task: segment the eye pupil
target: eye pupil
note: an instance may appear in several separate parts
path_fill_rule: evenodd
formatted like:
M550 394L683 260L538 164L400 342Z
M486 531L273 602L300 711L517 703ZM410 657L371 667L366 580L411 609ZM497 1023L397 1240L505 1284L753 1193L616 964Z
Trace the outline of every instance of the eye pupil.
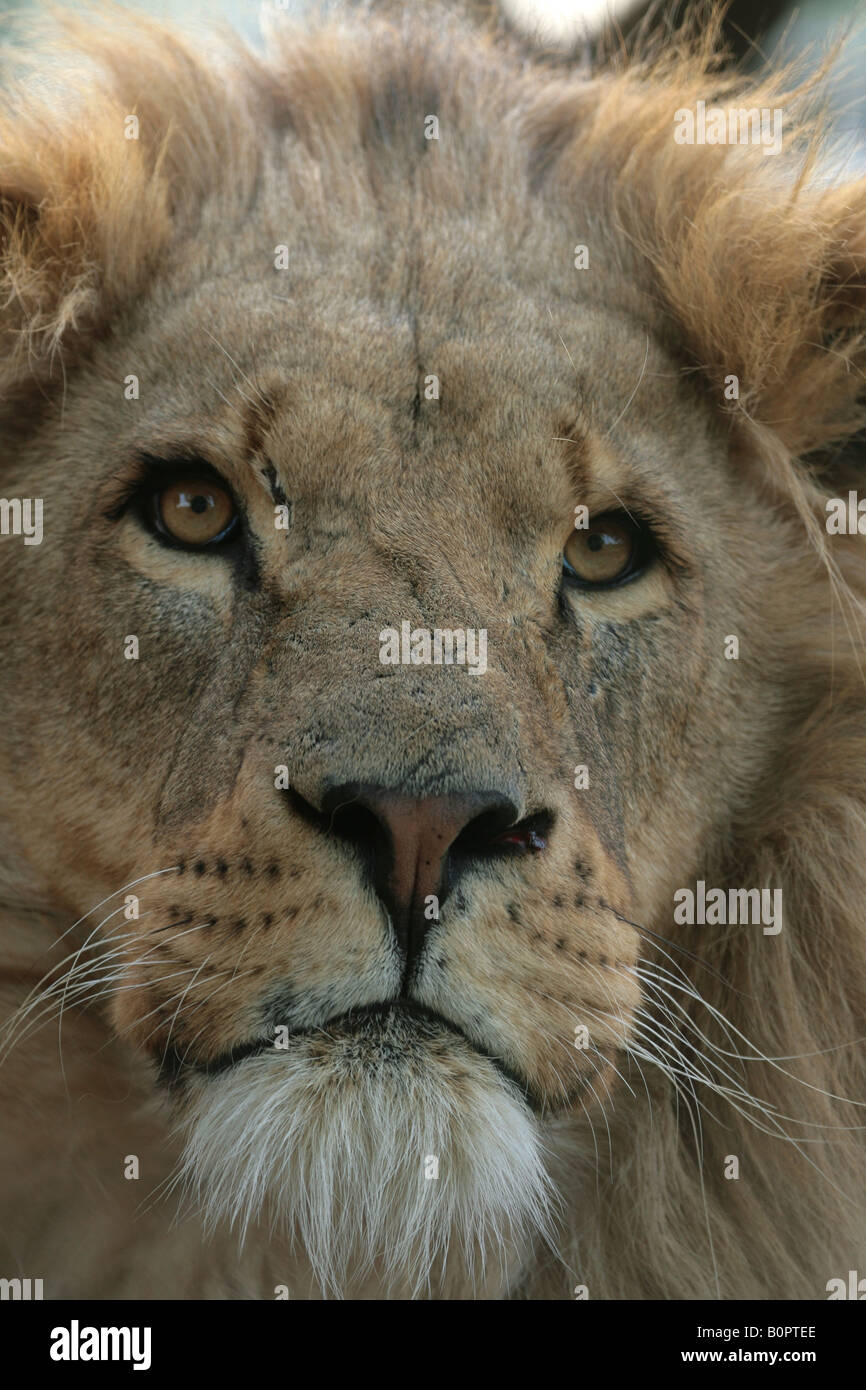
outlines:
M597 533L591 533L587 539L588 548L593 551L597 551L601 549L603 545L602 537Z
M207 498L199 494L193 497L190 504L192 510L197 513L200 514L207 510L208 502Z

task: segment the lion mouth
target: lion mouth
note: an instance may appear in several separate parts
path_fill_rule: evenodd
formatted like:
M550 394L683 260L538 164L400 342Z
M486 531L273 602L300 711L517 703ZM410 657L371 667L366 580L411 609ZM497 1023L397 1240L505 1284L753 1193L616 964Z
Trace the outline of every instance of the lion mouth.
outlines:
M465 1033L455 1021L424 1005L409 999L397 999L353 1007L320 1023L289 1030L286 1038L313 1038L374 1041L397 1050L404 1043L408 1054L412 1044L422 1044L443 1033L456 1037L476 1054L487 1059L503 1077L513 1085L533 1110L541 1109L541 1103L529 1081L506 1063L504 1059ZM208 1060L184 1057L172 1047L161 1061L160 1079L170 1085L177 1082L185 1074L194 1073L201 1076L214 1077L231 1070L250 1058L274 1052L274 1040L262 1038L234 1046Z

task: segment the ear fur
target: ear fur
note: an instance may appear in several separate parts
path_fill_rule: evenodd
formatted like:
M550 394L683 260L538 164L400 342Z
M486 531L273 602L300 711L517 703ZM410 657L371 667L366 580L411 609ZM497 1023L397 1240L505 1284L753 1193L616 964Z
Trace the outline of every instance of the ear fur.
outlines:
M0 83L0 401L8 404L21 389L41 384L108 327L115 313L142 289L181 227L193 223L207 194L230 186L238 203L248 194L256 175L255 130L248 104L259 69L255 57L246 56L247 86L233 83L230 56L218 40L210 53L194 51L193 44L156 20L107 4L80 13L52 11L50 30L30 21L20 69ZM131 116L138 120L136 138L129 138Z
M733 71L721 71L713 28L698 42L673 40L662 58L616 65L582 88L571 81L550 82L528 118L541 159L550 161L549 178L573 185L585 209L598 208L597 217L632 260L634 273L718 401L741 425L770 429L788 455L799 456L851 436L866 423L866 179L828 182L821 94L834 54L812 78L797 83L789 68L748 79ZM677 112L694 111L700 99L710 106L781 113L782 152L769 158L759 144L678 144L674 137ZM726 407L724 389L729 377L738 378L739 399Z
M155 176L143 149L124 138L123 107L96 93L77 117L62 118L47 105L5 110L0 115L0 396L5 401L25 380L42 381L60 349L78 347L107 324L114 309L135 292L170 232L165 183Z

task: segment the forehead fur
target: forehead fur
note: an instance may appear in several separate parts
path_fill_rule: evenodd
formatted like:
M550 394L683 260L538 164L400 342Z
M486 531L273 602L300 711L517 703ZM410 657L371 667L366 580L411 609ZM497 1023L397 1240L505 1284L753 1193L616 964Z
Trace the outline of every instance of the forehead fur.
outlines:
M833 188L814 176L821 144L814 115L814 85L792 86L785 76L720 75L715 39L669 41L663 56L620 60L588 76L532 58L507 36L480 30L450 12L354 11L304 27L276 24L262 56L233 43L207 52L159 22L113 10L55 17L53 38L33 36L25 68L53 63L50 88L21 74L6 86L0 118L0 235L3 280L1 389L5 399L71 362L147 284L155 267L182 253L205 224L229 235L256 215L279 241L328 243L383 220L411 239L413 220L445 208L470 237L483 220L513 240L535 218L590 246L593 279L672 344L685 366L701 371L721 408L726 376L740 379L736 424L767 437L786 477L785 459L848 436L864 422L858 398L866 354L862 325L866 276L866 180ZM782 111L786 152L770 160L759 145L680 145L673 140L675 111L694 108L697 100ZM538 266L554 293L569 293L567 239L560 269ZM441 124L439 141L425 140L424 120L434 114ZM124 139L124 119L139 117L139 139Z

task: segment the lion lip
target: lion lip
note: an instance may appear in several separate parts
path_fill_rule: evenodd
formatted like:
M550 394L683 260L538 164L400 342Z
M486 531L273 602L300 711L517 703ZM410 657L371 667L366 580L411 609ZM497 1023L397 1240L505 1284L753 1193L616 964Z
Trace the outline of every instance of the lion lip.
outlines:
M416 1001L404 997L351 1007L316 1024L289 1029L288 1037L308 1037L342 1026L351 1029L352 1025L369 1021L402 1018L437 1026L462 1038L474 1050L488 1055L465 1035L459 1025L436 1011ZM210 1075L225 1071L251 1056L262 1054L273 1050L273 1041L264 1038L235 1046L207 1061L192 1060L187 1064L195 1070Z
M392 1000L354 1007L326 1021L325 1027L365 1020L385 1019L393 1016L413 1019L442 1027L465 1038L465 1034L457 1023L429 1007L411 999L400 998ZM470 1039L464 1039L474 1046Z
M458 1023L420 1002L405 997L353 1007L314 1026L306 1026L291 1031L289 1037L309 1037L343 1025L348 1027L368 1021L394 1019L409 1019L423 1025L436 1027L457 1036L478 1055L487 1059L505 1079L515 1086L532 1109L538 1109L538 1101L529 1082L508 1066L503 1059L466 1035ZM223 1073L249 1058L273 1051L273 1041L262 1038L251 1042L238 1045L206 1061L180 1057L172 1048L163 1060L160 1070L160 1078L170 1084L177 1081L182 1073L191 1071L209 1078Z

